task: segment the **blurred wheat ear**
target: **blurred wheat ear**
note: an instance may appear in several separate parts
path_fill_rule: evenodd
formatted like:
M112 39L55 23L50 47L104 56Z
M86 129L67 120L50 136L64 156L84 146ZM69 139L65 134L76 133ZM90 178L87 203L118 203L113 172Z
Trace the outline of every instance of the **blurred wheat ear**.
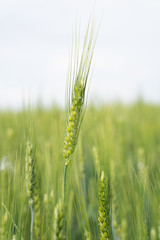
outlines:
M35 200L37 198L36 181L36 162L35 155L33 149L33 147L30 141L27 141L26 146L25 166L25 174L26 192L29 201L29 205L31 213L30 233L30 240L33 240L33 235L34 219L34 215L36 216L35 220L37 220L37 215L38 212L36 208L35 208L35 214L34 211L34 203L39 201L39 199ZM36 207L39 205L36 203ZM37 230L36 232L36 238L37 236ZM37 221L36 222L36 228L37 226Z
M64 211L63 204L61 200L59 200L59 201L55 208L54 215L54 235L53 239L55 240L59 240L59 239L63 240L66 239L65 234L65 224Z
M85 240L91 240L91 235L89 231L85 230L84 237L85 235Z
M98 220L99 224L100 240L110 240L112 239L111 224L111 206L110 201L111 197L110 188L110 184L109 180L105 177L104 172L105 171L102 171L101 176L100 182L99 197L99 215Z

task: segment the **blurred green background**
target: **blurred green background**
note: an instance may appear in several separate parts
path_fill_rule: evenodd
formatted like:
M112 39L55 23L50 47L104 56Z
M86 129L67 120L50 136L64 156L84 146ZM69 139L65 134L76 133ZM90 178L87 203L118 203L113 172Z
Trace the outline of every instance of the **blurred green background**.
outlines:
M68 239L85 239L84 234L85 230L92 232L92 239L98 239L98 224L97 220L98 212L98 190L100 174L101 170L104 170L106 175L111 178L112 210L112 228L114 239L125 239L129 240L146 239L160 239L160 210L159 206L160 198L160 164L159 160L160 152L160 106L146 104L139 100L136 104L126 106L119 104L96 107L91 105L87 108L75 153L68 169L66 206L67 232ZM53 232L53 218L55 205L62 196L62 185L64 165L63 155L64 121L65 115L63 111L55 107L46 110L39 106L32 110L25 109L18 112L5 111L0 113L0 226L1 232L5 233L5 240L12 239L15 234L17 239L29 239L30 217L30 213L25 188L25 179L24 175L25 165L25 145L28 138L31 142L36 150L36 157L40 187L40 194L41 214L40 218L41 226L41 239L52 240Z

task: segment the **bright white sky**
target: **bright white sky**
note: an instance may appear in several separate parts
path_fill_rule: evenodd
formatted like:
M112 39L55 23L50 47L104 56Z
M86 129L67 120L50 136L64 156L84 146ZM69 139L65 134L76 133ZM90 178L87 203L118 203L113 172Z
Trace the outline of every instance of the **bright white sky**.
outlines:
M71 46L72 36L72 29L76 16L80 22L82 37L86 27L90 13L95 3L95 16L98 24L102 20L94 56L94 70L89 92L89 100L94 102L111 101L133 102L138 96L142 96L146 101L160 103L160 0L99 0L95 1L87 0L0 0L0 108L20 108L23 102L27 103L28 99L34 103L40 98L45 105L50 105L55 102L62 106L64 105L65 86L69 55L69 50Z

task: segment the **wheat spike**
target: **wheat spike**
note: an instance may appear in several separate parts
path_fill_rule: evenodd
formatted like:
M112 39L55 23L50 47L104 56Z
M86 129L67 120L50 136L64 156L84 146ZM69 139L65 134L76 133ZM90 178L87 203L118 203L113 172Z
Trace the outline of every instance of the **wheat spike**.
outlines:
M54 238L52 239L57 240L64 240L65 238L65 227L64 212L62 201L60 200L58 204L56 205L54 213Z
M91 240L91 235L89 231L85 230L84 237L85 235L85 240Z
M110 198L110 185L108 179L106 179L104 175L104 171L102 171L101 176L100 182L99 197L99 217L98 217L100 236L100 240L111 240L111 215Z
M38 184L36 183L34 195L33 199L34 211L34 231L35 239L38 240L40 239L41 233L41 213L40 200L40 196Z
M26 192L27 196L29 199L29 204L32 205L33 203L33 199L35 184L35 180L36 176L35 171L35 157L33 155L33 149L32 144L28 141L26 144L26 150L25 167L25 172L26 188Z
M68 165L70 161L70 158L74 151L77 143L80 127L83 119L84 113L84 107L86 91L87 83L93 55L95 45L96 37L94 37L94 25L89 22L86 34L82 54L79 62L79 52L78 48L79 42L78 44L76 36L76 41L74 53L72 53L72 61L70 65L71 67L68 78L67 99L67 110L65 134L64 141L63 156L65 160L65 164Z

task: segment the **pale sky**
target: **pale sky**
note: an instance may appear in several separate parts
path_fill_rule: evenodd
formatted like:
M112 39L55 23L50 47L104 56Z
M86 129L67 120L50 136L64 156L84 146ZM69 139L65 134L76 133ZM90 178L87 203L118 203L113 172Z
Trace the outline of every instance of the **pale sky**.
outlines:
M126 103L135 101L141 95L146 102L160 103L160 0L98 0L96 1L86 0L0 0L0 109L11 108L17 109L21 107L24 101L27 105L28 100L34 104L39 98L47 106L55 102L64 107L65 95L65 86L68 67L69 55L69 51L72 41L72 29L76 18L80 24L82 40L83 39L89 16L95 4L95 15L97 26L101 20L101 26L97 41L93 62L94 67L92 79L89 91L89 101L100 102L111 102L119 100Z

